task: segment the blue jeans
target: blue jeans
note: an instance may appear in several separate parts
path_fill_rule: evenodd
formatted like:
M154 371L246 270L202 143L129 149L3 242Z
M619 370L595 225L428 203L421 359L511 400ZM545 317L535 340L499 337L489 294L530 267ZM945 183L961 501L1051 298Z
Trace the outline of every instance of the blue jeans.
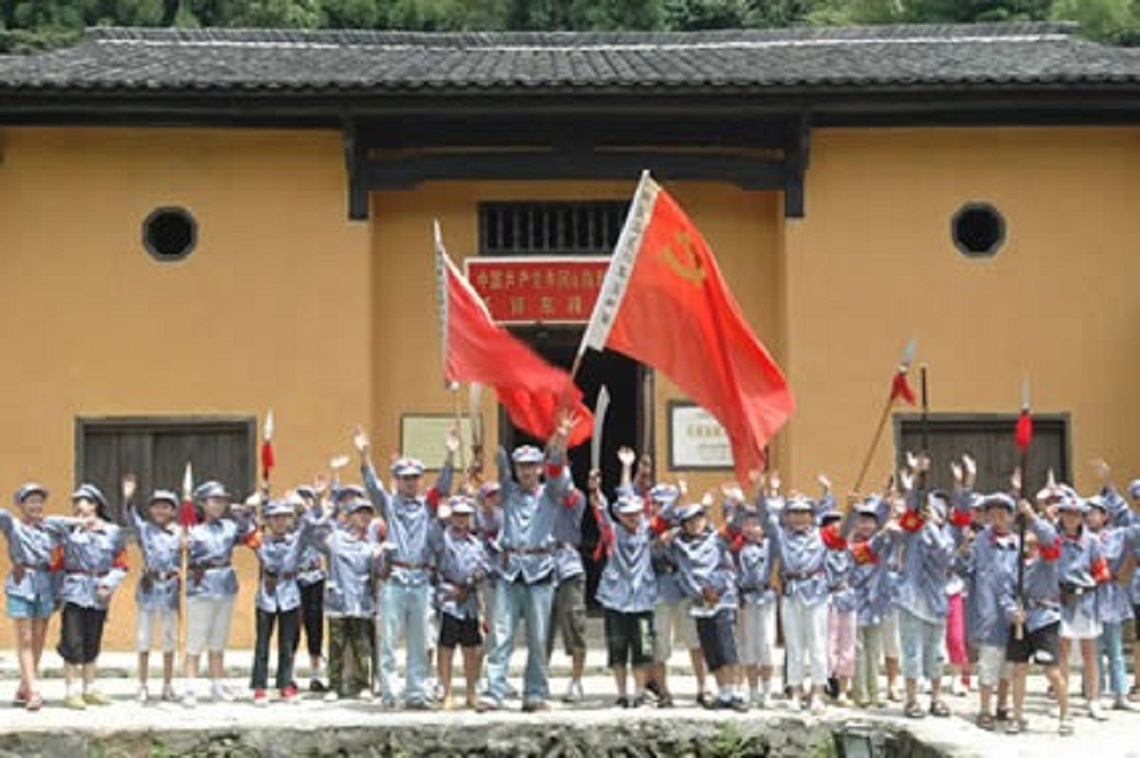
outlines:
M1103 623L1098 649L1098 675L1100 684L1099 688L1101 692L1105 692L1105 676L1106 668L1104 664L1105 657L1108 661L1107 667L1112 693L1118 697L1127 696L1125 665L1122 638L1122 623Z
M494 602L494 645L489 655L487 669L490 697L499 704L507 696L509 663L519 619L525 619L527 630L527 661L524 678L523 702L547 700L549 692L547 662L545 652L554 592L553 583L549 581L531 585L500 580L497 584Z
M915 679L923 677L933 681L941 675L938 659L942 639L945 633L945 623L932 623L924 620L906 610L899 608L899 627L902 652L902 671L905 679Z
M382 699L394 700L393 682L396 675L396 647L403 632L406 638L406 677L404 695L405 701L411 703L421 703L426 700L425 681L428 674L428 642L426 638L426 617L431 595L431 586L426 584L413 585L389 581L384 584L381 594L381 619L382 623L380 684Z

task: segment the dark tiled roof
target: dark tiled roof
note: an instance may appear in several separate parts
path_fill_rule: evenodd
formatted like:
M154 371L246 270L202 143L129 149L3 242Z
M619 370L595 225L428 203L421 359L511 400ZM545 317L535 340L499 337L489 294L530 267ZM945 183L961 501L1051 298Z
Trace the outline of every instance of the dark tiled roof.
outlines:
M261 91L360 91L378 94L423 90L456 92L673 90L886 87L890 88L1019 87L1078 84L1133 85L1140 82L1140 53L1101 45L1076 38L1072 24L1024 24L949 26L928 25L672 33L475 33L439 34L357 31L94 29L76 47L28 57L0 57L0 90Z

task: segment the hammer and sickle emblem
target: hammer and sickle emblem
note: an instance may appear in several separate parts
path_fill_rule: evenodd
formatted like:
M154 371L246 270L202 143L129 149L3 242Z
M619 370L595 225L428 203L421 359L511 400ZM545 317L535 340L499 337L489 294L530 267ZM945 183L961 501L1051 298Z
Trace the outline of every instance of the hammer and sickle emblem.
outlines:
M676 234L675 239L676 245L666 245L661 248L660 255L668 267L681 278L699 287L707 275L701 259L691 238L686 232L682 231Z

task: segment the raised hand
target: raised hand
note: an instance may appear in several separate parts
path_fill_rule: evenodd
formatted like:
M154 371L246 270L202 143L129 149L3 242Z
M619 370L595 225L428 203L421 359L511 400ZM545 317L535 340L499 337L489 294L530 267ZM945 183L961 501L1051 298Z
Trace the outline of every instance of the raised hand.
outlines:
M972 488L977 474L977 465L976 461L969 453L962 455L962 459L965 470L965 483L968 488Z
M1014 492L1020 492L1022 484L1022 473L1020 467L1014 469L1010 479L1011 486Z
M328 481L322 473L318 473L314 476L313 487L314 491L318 499L328 490Z
M121 488L122 486L122 495L124 503L130 502L137 489L137 479L134 473L128 473L123 478Z
M952 474L954 483L956 487L961 487L964 481L964 473L962 465L958 461L953 461L949 464Z
M724 483L721 488L723 494L728 501L734 504L740 504L744 502L745 497L741 488L734 483Z
M587 490L589 494L600 493L602 484L602 474L600 470L596 469L592 469L588 474L587 485Z
M367 434L360 425L357 425L354 430L352 439L355 448L361 455L365 455L369 448L369 438Z
M1018 505L1019 512L1024 516L1027 521L1032 521L1037 515L1031 503L1025 499L1020 499Z
M781 479L778 471L773 471L768 478L771 493L774 495L778 495L781 487Z
M830 492L832 488L832 483L828 476L824 473L820 473L817 477L817 480L823 489L825 493Z
M330 468L334 473L348 465L350 459L348 455L339 455L334 457L330 461ZM364 446L367 450L367 439L365 436L364 441ZM362 430L359 434L363 435Z
M1111 475L1111 470L1109 464L1103 459L1094 459L1091 464L1099 480L1102 484L1106 484L1110 481Z
M632 466L636 460L636 454L634 450L627 446L623 446L618 451L617 456L621 464L625 467L632 467Z
M445 447L449 455L454 455L459 451L461 443L459 433L457 427L453 425L449 428L448 433L445 439Z
M899 471L897 481L902 492L908 492L913 489L914 483L914 474L908 469L904 468Z

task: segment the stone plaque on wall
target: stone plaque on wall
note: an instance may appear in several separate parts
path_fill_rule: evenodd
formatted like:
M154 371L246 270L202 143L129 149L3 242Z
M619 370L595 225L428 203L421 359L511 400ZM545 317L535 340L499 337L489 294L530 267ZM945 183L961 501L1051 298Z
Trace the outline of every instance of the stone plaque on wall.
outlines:
M669 468L675 470L695 469L718 470L733 470L733 461L729 439L724 429L714 417L704 409L690 402L673 400L668 402Z

